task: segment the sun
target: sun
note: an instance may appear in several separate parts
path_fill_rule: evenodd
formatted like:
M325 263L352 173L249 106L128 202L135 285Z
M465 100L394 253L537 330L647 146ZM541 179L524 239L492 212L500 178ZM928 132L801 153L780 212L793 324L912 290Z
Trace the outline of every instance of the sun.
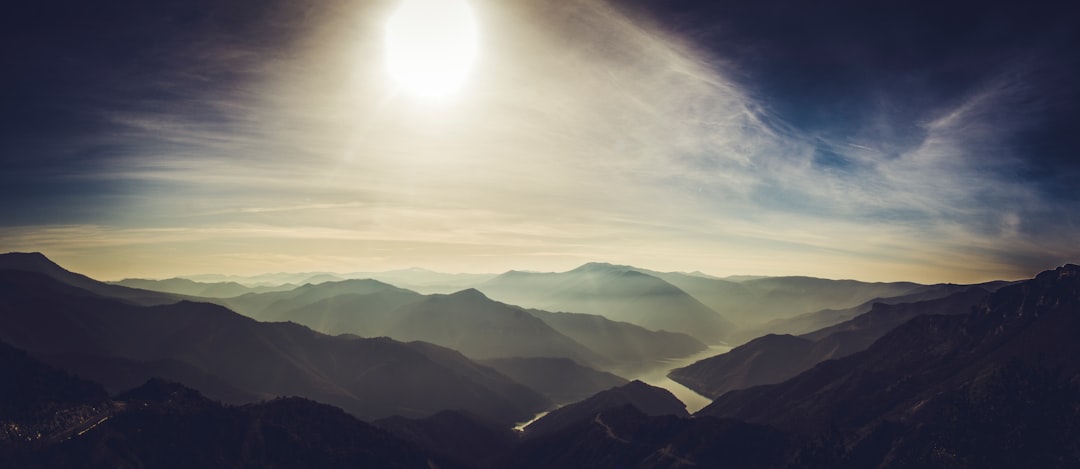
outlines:
M478 46L478 35L475 17L472 10L465 0L404 0L386 23L386 63L389 74L402 90L414 96L425 98L443 98L453 94L461 88L469 74L476 59Z

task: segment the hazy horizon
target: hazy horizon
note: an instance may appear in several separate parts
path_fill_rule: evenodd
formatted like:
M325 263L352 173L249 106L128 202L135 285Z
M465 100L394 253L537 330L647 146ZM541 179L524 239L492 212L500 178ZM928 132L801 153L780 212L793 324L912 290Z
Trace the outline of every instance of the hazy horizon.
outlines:
M716 273L704 271L700 269L660 269L623 262L615 262L592 260L563 267L556 266L548 269L535 269L516 267L485 271L481 270L467 271L441 270L417 265L379 269L346 268L335 270L331 269L242 271L201 271L170 273L166 272L155 275L127 274L109 276L76 267L78 263L65 262L46 253L40 253L64 268L99 280L111 282L130 279L163 280L175 278L187 278L202 282L228 281L229 278L250 279L257 277L279 275L327 274L341 276L354 276L358 274L373 274L408 271L416 269L438 274L487 275L496 276L512 271L536 273L559 273L571 271L587 264L607 264L651 271L667 273L702 274L710 277L722 279L730 277L810 277L834 280L853 280L867 282L910 282L926 284L946 283L965 284L973 284L999 280L1011 281L1033 277L1040 272L1053 269L1060 266L1050 266L1019 277L1007 277L1003 276L964 280L948 279L923 281L906 278L832 277L820 274L821 270L814 270L804 273L782 273L768 274L757 272ZM145 271L145 265L132 266L131 272ZM198 277L222 277L224 280L208 279L201 279Z

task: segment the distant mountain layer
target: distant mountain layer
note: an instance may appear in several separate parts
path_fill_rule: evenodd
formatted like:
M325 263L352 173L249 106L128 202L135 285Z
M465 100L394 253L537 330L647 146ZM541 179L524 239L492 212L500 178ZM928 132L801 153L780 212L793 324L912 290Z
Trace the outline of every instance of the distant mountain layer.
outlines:
M650 329L685 333L707 343L715 343L724 339L732 330L732 323L682 290L661 279L629 268L604 264L587 264L574 270L561 273L534 273L510 271L476 287L496 300L537 309L601 315L613 320L628 322Z
M509 272L478 285L478 289L495 299L541 310L599 314L615 320L630 322L654 330L666 330L687 333L707 343L722 341L738 343L772 332L807 332L843 321L868 310L874 302L908 302L942 297L968 287L955 285L924 285L908 282L877 283L804 277L748 277L731 280L696 274L651 271L630 266L590 263L568 272L556 273ZM978 286L991 290L1006 282L992 282Z
M86 355L113 358L149 364L181 361L233 388L257 396L298 395L340 406L356 415L372 419L396 414L422 416L446 409L466 409L496 421L517 422L550 405L546 399L489 368L478 365L454 351L421 343L406 344L388 339L366 339L327 336L292 323L260 323L215 305L187 302L149 307L128 304L67 285L39 273L0 270L0 339L43 357ZM86 362L70 361L65 363L75 367Z
M687 334L650 331L637 325L609 320L601 316L528 310L491 300L477 290L469 289L449 295L423 295L373 280L348 280L300 287L292 291L249 294L217 301L255 318L266 321L292 321L329 334L353 334L366 337L388 336L403 341L423 340L458 350L472 358L555 357L569 358L583 364L606 369L635 370L656 366L661 360L686 356L704 350L706 346Z
M854 307L875 299L906 295L923 289L924 285L907 282L871 283L852 280L835 280L807 277L751 277L741 281L710 278L674 273L654 273L659 277L680 288L730 319L743 328L754 328L773 320L782 319L826 309L842 309ZM740 333L737 342L761 335ZM810 330L844 320L840 319L831 323L818 325ZM779 332L779 329L767 329L760 332Z
M550 327L544 322L520 308L492 301L476 290L466 290L450 295L433 295L419 302L407 305L397 311L385 335L403 340L419 340L446 346L478 359L506 357L565 357L584 364L605 365L605 358Z
M894 304L920 302L941 298L974 288L991 292L1011 282L995 281L974 285L940 284L921 286L908 293L898 296L874 298L863 303L849 308L820 310L791 317L772 320L766 323L738 330L733 340L737 343L771 333L799 335L808 333L849 320L857 316L870 311L877 303Z
M284 285L288 284L301 285L312 283L321 283L327 281L340 281L346 278L327 272L308 272L282 273L270 273L248 276L214 274L192 275L181 277L192 281L208 283L233 282L252 287L260 287Z
M294 273L275 273L250 276L220 275L213 274L188 276L183 278L194 281L212 283L237 283L250 287L276 287L289 284L294 285L315 284L353 279L372 279L426 294L437 293L449 293L471 287L494 277L495 274L445 273L416 268L389 271L340 273L318 272Z
M420 295L379 281L368 279L355 279L313 284L307 284L291 290L261 293L250 293L235 297L210 300L247 316L260 320L284 320L291 319L290 313L309 305L341 295L367 295L392 291L404 296L402 301L406 302L411 298L420 298Z
M652 331L630 323L609 320L603 316L573 313L554 313L540 310L530 309L528 313L542 320L554 329L604 356L611 365L611 370L624 370L628 373L657 366L664 360L685 357L707 349L706 345L687 334L663 331Z
M871 310L850 320L800 337L769 334L739 346L726 353L702 360L688 366L670 371L669 377L701 394L714 399L729 391L764 384L777 383L789 379L823 361L843 357L865 349L892 329L917 316L927 314L964 314L990 293L979 288L972 288L941 299L895 305L875 303Z
M875 283L802 277L748 277L735 280L710 277L706 275L654 271L627 266L592 263L564 273L509 272L493 278L489 275L436 273L419 269L386 272L342 274L308 273L299 275L311 283L289 291L227 296L231 293L279 290L286 287L246 287L234 282L207 284L178 279L167 281L124 281L129 285L191 295L196 294L260 320L292 320L328 333L348 333L366 336L382 334L378 321L392 310L419 298L400 286L424 287L424 291L456 291L472 284L496 300L542 310L597 314L656 330L682 331L706 342L725 341L734 345L770 333L801 334L841 322L868 311L874 303L901 303L939 298L970 287L950 284L924 285L907 282ZM978 286L992 291L1008 282L991 282ZM377 290L395 288L396 293L375 294ZM343 280L356 275L368 275L373 278ZM727 318L733 318L740 327L734 328Z
M496 274L475 274L461 273L451 274L413 268L409 269L379 272L357 273L349 274L349 278L370 278L426 294L447 294L473 287L493 278Z
M173 278L164 280L126 279L109 283L133 288L178 294L197 297L216 298L225 298L237 296L249 293L255 293L291 290L297 286L293 284L287 284L272 286L246 286L236 282L218 282L210 283L198 282L182 278Z
M303 300L288 303L290 309L271 311L260 316L264 321L291 321L306 325L322 332L330 334L353 334L366 337L383 336L396 319L396 311L403 306L423 301L426 297L418 293L386 285L386 288L373 291L363 290L359 293L345 293L308 303ZM332 284L325 284L319 288L329 288Z

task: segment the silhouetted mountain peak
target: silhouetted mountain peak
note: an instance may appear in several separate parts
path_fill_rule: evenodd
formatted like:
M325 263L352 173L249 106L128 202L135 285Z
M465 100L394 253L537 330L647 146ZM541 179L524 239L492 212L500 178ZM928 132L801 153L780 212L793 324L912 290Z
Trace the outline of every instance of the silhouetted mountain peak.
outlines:
M469 288L445 296L447 298L451 298L457 300L484 301L491 301L488 297L478 290L474 288Z
M519 270L509 270L498 276L501 277L511 277L516 276L527 275L537 273L535 272L531 272Z
M662 330L685 333L706 342L720 342L730 331L732 324L716 311L711 309L689 294L664 280L630 267L590 262L568 272L531 274L521 273L508 273L486 282L479 287L486 295L496 300L528 308L602 315L612 320L628 322L653 330Z
M449 294L437 294L429 295L423 300L414 304L414 308L424 309L426 307L436 306L445 310L484 311L489 311L496 310L501 311L518 310L519 308L500 302L491 299L480 291L473 288L470 288Z
M586 399L555 410L524 428L529 438L550 434L566 428L584 419L589 418L603 411L630 405L647 415L655 416L668 415L679 417L689 417L684 404L668 390L649 385L637 379L627 384L602 391Z
M1049 270L1042 272L1035 277L1036 281L1041 283L1065 281L1071 279L1075 281L1080 277L1080 265L1072 264L1066 264L1053 270Z
M682 416L687 416L684 404L680 401L669 391L663 388L653 386L636 379L626 384L603 391L588 399L607 403L618 402L619 404L628 403L633 404L648 415L661 415L670 414ZM604 407L614 407L609 404Z
M120 298L128 302L147 305L173 303L179 298L175 295L107 284L98 281L84 275L69 271L55 263L42 254L37 252L31 253L12 253L0 254L0 270L27 272L43 275L62 283L99 295Z
M338 280L315 283L307 282L303 285L297 288L296 291L305 291L328 287L345 288L369 289L374 288L398 288L387 283L372 279L347 279L345 280Z
M12 252L10 253L0 254L0 269L4 269L28 271L48 274L48 273L60 271L68 272L40 252L30 252L26 253L18 252Z
M217 304L197 301L186 300L182 300L170 305L163 305L152 307L157 311L164 311L189 317L198 317L201 319L211 319L229 321L229 323L235 322L246 323L255 323L255 320L235 312L223 306ZM310 329L305 326L297 324L297 326L306 329Z
M576 273L619 273L629 271L634 271L633 267L600 262L588 262L570 271Z
M990 296L977 308L977 312L983 314L988 321L996 321L1009 322L1013 319L1022 317L1033 318L1054 310L1080 310L1080 266L1073 264L1067 264L1052 270L1047 270L1037 275L1034 279L1003 287Z
M0 254L0 259L19 259L28 260L36 262L46 262L55 265L47 256L40 252L35 251L33 252L11 252Z

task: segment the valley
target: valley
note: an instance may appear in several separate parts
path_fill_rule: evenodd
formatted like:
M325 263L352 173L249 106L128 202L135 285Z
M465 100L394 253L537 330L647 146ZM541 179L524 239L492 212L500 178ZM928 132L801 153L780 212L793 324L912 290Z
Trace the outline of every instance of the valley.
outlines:
M711 403L711 399L684 385L667 376L673 370L687 366L710 357L727 353L732 347L724 345L711 345L708 349L683 358L665 360L652 370L628 378L642 381L650 385L668 390L686 405L687 410L693 414Z

